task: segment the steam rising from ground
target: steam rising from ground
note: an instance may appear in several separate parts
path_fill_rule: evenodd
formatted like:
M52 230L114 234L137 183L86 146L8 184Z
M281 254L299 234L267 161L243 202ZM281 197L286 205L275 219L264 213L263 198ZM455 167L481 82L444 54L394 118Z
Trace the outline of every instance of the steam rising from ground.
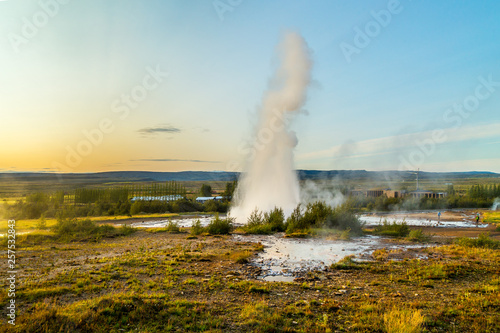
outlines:
M268 89L263 97L255 140L247 171L240 180L234 200L234 206L229 213L240 223L246 223L247 218L255 208L264 211L272 210L275 206L283 208L285 215L289 215L299 202L300 198L298 178L294 170L293 151L298 142L295 133L287 128L291 119L302 107L306 99L306 91L310 81L311 62L308 48L303 38L296 33L287 33L280 44L277 51L280 62L279 68L275 72Z
M492 209L494 211L498 209L499 209L500 205L500 198L496 198L493 204Z
M330 189L336 185L334 181L330 180L324 180L320 182L315 182L310 180L306 180L301 190L300 197L301 198L300 202L304 204L313 203L317 201L321 201L332 207L336 207L342 204L346 200L339 190Z

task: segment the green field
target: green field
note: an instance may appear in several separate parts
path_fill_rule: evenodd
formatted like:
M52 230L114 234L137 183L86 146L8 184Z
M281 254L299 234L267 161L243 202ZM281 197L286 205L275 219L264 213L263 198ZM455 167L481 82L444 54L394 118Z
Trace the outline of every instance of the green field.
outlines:
M16 232L24 233L28 232L41 231L37 226L40 220L38 219L27 219L23 220L16 220ZM118 222L122 220L126 220L132 217L124 215L117 216L98 216L86 217L84 218L93 221L98 221L104 223L108 221L113 222ZM161 214L141 214L133 216L133 218L141 219L142 218L165 218L178 216L180 214L170 213L165 213ZM56 225L57 221L55 218L45 218L47 230L48 229ZM8 229L7 220L3 220L0 226L0 234L5 233Z
M484 218L484 222L489 223L491 223L500 224L500 211L485 211L483 214Z
M302 274L293 282L268 282L257 279L258 270L247 262L264 248L261 244L244 240L236 241L230 236L193 236L183 233L137 231L129 236L106 238L96 241L42 241L43 236L19 236L17 253L18 267L16 298L17 313L16 326L12 327L2 318L0 332L283 332L496 332L500 329L500 254L499 243L486 239L481 242L469 239L452 244L409 250L377 250L370 262L357 262L348 258L325 269ZM0 284L0 306L5 309L8 301L6 281L3 275Z
M358 262L349 257L324 269L298 273L294 282L267 282L259 278L259 268L249 263L265 246L245 238L246 228L236 229L241 237L237 240L230 235L210 235L206 228L195 234L174 226L151 230L135 230L127 227L115 228L109 223L130 219L130 215L112 215L105 209L104 215L61 220L59 224L55 218L45 218L46 229L39 230L40 219L16 219L16 258L18 275L16 289L17 318L15 327L7 326L2 318L0 332L265 332L500 332L500 251L499 232L490 227L491 238L476 231L472 238L459 238L461 230L453 230L457 235L442 237L411 229L391 233L386 248L374 251L369 261ZM111 188L128 184L152 184L117 181L76 183L57 185L31 182L30 186L0 183L4 202L13 204L31 191L80 188ZM330 189L344 187L385 188L381 181L352 179L325 186ZM215 193L221 193L228 182L191 182L182 182L190 198L198 195L201 185L210 184ZM311 233L292 233L288 235L349 239L349 232L329 232L313 229ZM455 188L466 190L473 184L498 184L498 178L453 180ZM0 278L0 306L5 309L9 301L5 271ZM447 180L434 181L422 180L419 187L439 191L445 189ZM71 203L70 191L59 208L69 210L86 206L99 206L99 202L85 204ZM132 215L134 219L177 217L183 213L138 214ZM500 213L483 210L484 223L500 223ZM406 250L392 248L402 244L423 246ZM0 234L7 232L7 219L0 226ZM8 239L2 237L0 243L6 248ZM416 184L410 181L402 185L410 188Z

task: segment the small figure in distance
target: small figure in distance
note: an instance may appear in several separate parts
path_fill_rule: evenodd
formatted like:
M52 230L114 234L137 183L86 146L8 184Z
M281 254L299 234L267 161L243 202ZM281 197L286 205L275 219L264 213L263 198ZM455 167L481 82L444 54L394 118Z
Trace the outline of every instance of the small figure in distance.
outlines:
M478 227L480 216L479 211L476 215L476 227Z
M437 216L438 214L438 224L439 226L440 222L441 213L439 210Z

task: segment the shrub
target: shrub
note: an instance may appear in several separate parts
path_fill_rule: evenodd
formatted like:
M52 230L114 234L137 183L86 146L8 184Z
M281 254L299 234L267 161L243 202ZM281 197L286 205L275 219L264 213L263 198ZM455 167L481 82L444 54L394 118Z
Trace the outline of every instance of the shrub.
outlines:
M301 210L301 205L299 204L294 210L291 215L287 218L285 226L286 226L286 233L289 234L300 232L304 232L308 233L309 231L310 225L307 225L303 219L303 216Z
M212 235L229 234L233 227L232 224L232 219L228 217L228 218L224 219L220 219L218 213L215 218L209 224L206 228L207 232Z
M192 235L199 235L203 233L204 232L204 228L203 228L199 219L196 219L198 220L192 222L191 230L190 231Z
M165 228L167 232L172 233L179 233L180 231L180 229L178 223L174 222L169 218L169 220Z
M349 230L352 234L359 235L363 233L362 228L364 224L359 219L354 213L351 207L347 205L344 205L334 208L328 206L323 202L316 202L308 205L303 213L299 204L296 208L286 222L286 232L288 235L294 233L309 233L311 228L324 228L342 230Z
M131 233L135 232L135 229L127 226L123 226L119 229L109 225L98 225L94 222L88 219L83 220L69 219L60 219L53 228L56 240L69 241L81 241L88 240L95 241L107 237L113 237L132 234Z
M253 253L249 251L240 251L236 252L231 255L231 259L232 259L237 263L241 264L245 264L249 262L249 260L248 260L252 255Z
M223 202L216 200L208 200L203 206L203 211L208 212L215 212L223 213L227 212L228 206L227 202Z
M422 229L415 229L410 231L407 238L409 241L418 242L427 242L430 238L430 236L423 233Z
M282 209L275 207L272 211L262 214L257 208L253 211L247 220L247 224L243 228L247 234L270 234L276 232L280 232L285 230L284 219L284 214Z
M274 233L271 227L271 226L272 225L260 223L262 224L258 224L248 225L244 226L243 229L247 234L257 234L266 235Z
M353 260L354 256L350 255L345 257L336 263L335 263L330 266L332 269L345 270L355 270L360 269L364 266L363 265Z
M284 220L285 222L283 209L276 207L274 209L269 212L264 213L264 219L265 223L271 225L271 230L275 232L280 232L285 231L285 227Z
M136 230L136 229L125 224L124 224L120 227L119 232L119 234L125 236L127 236L135 232Z
M476 238L466 238L468 237L458 238L456 241L457 244L466 247L486 248L493 249L500 249L500 241L495 240L489 237L489 233L485 234L481 234Z
M405 237L409 235L410 229L406 223L405 221L399 222L394 221L390 223L386 220L384 220L383 224L376 227L374 231L374 234L393 237Z
M331 210L330 214L326 218L324 224L325 227L330 228L341 230L350 230L351 233L355 235L360 235L363 233L362 229L364 225L359 219L350 207L346 205L342 205L335 208Z
M258 225L262 225L264 223L263 214L256 208L255 208L250 215L247 220L247 225L252 226Z
M302 217L302 223L306 225L310 226L314 225L319 226L323 225L328 216L332 214L332 208L325 203L321 201L315 201L317 202L307 204L305 211Z

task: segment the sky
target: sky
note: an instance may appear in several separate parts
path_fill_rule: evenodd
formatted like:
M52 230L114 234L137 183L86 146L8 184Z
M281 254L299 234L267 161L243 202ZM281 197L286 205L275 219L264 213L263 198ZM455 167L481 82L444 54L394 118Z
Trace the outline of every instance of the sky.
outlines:
M380 1L326 0L311 1L277 0L177 0L56 0L24 1L0 0L0 172L92 172L129 170L162 171L204 170L209 171L243 171L254 133L262 97L277 64L276 48L286 31L298 32L308 44L313 66L306 105L289 124L299 139L295 154L295 168L300 169L331 170L359 170L500 171L500 1L477 1L386 0Z

